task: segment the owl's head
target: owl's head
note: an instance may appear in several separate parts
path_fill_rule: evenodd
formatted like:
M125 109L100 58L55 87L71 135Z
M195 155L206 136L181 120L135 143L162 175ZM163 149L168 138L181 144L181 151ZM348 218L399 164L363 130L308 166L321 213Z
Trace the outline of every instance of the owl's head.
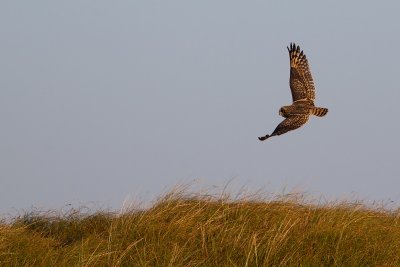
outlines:
M280 108L279 113L280 116L287 117L289 115L288 112L288 111L285 106L284 106Z

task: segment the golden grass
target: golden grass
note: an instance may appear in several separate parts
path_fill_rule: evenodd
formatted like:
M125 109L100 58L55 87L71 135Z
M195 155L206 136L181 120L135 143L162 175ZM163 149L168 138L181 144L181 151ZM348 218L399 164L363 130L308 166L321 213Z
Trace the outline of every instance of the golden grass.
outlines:
M150 208L143 210L132 210L119 214L101 211L91 214L84 214L74 210L62 215L32 213L17 217L10 222L0 223L0 266L175 266L363 266L400 266L400 212L367 207L361 204L343 203L330 203L322 205L315 205L291 198L275 198L267 200L255 197L248 199L233 200L228 197L218 197L203 195L189 195L182 192L167 194Z

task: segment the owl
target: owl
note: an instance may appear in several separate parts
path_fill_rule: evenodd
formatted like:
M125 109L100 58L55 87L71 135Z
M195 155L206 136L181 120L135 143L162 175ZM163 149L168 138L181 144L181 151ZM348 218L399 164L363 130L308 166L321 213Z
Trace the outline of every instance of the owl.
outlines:
M329 110L326 108L314 106L315 94L315 87L306 56L300 49L300 47L291 42L290 47L287 47L289 53L290 63L290 86L293 104L286 106L280 107L279 114L285 118L270 135L266 135L258 138L260 141L264 141L270 137L283 134L289 131L297 129L306 123L311 115L322 117L326 115Z

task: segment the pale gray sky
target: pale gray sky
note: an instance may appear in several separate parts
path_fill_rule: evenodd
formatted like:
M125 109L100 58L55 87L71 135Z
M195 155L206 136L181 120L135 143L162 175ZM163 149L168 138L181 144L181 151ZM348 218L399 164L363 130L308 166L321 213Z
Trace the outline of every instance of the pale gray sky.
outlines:
M287 187L332 197L341 197L353 194L371 200L391 199L400 203L399 117L398 100L400 96L399 79L400 5L398 1L279 1L93 1L3 1L0 5L0 180L0 214L36 207L58 208L70 203L74 205L97 203L106 207L118 208L128 195L152 199L174 185L199 179L204 186L222 185L233 178L235 185L277 191ZM330 110L325 118L312 118L307 125L298 130L259 143L257 137L271 132L282 119L278 114L279 108L291 101L288 82L289 63L286 45L295 41L307 54L317 88L317 104Z

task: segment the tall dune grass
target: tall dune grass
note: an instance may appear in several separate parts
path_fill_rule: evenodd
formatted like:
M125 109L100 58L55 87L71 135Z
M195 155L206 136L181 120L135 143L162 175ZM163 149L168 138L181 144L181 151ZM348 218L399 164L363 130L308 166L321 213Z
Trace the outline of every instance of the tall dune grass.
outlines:
M342 202L319 205L308 203L300 198L280 197L265 199L261 196L242 199L232 199L226 196L195 195L182 192L173 192L159 199L152 207L142 210L133 208L120 214L103 211L87 214L74 210L61 214L31 212L17 217L10 222L0 223L0 266L175 266L345 266L400 266L400 212L368 207L359 203Z

